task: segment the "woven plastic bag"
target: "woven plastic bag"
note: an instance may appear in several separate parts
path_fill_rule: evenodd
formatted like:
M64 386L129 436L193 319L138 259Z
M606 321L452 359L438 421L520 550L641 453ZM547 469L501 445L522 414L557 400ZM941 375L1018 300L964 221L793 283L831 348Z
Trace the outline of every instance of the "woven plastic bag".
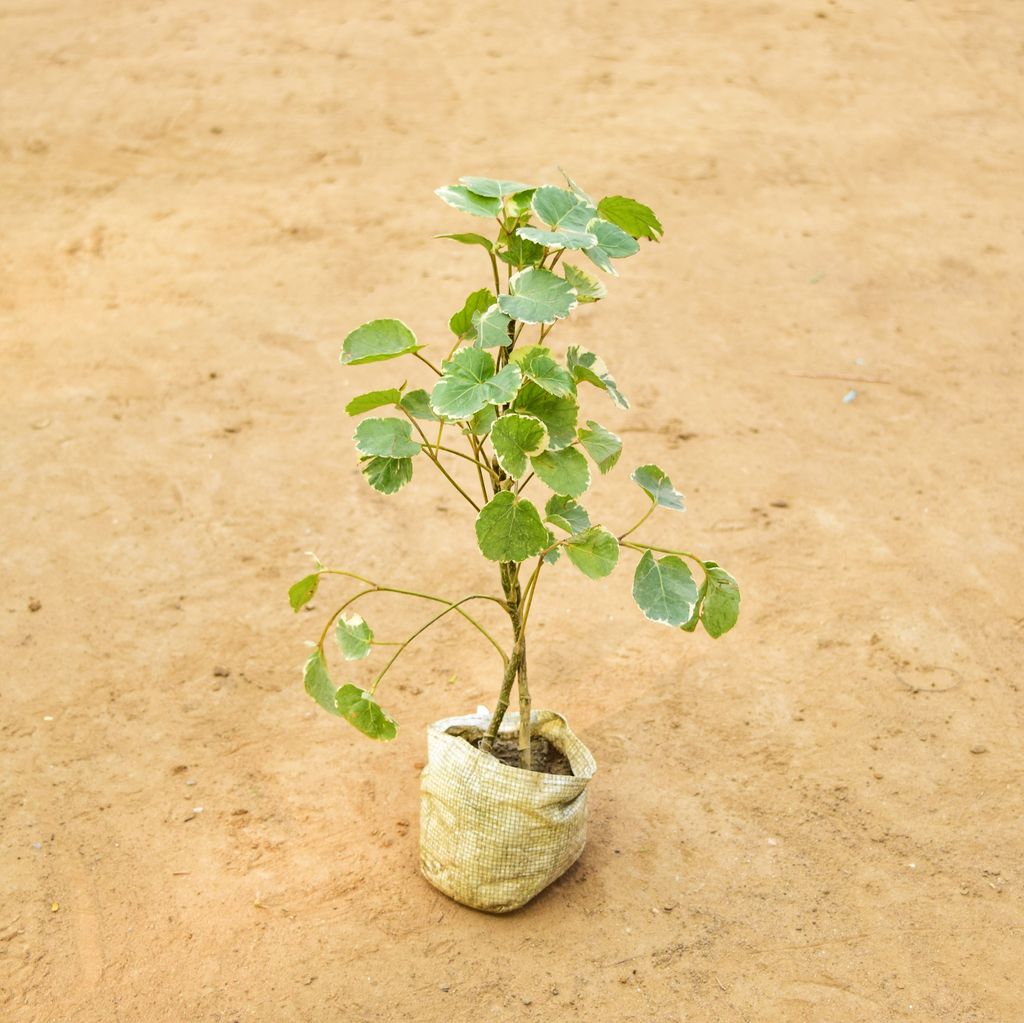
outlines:
M552 711L534 711L531 715L533 734L542 736L565 754L573 772L571 776L527 771L501 763L448 730L487 729L491 718L485 707L478 708L477 714L440 720L428 727L428 761L421 774L420 848L422 873L435 887L464 905L499 914L521 907L567 870L579 858L586 841L587 787L597 768L589 749L571 732L564 718ZM510 712L504 716L498 737L516 736L520 715Z

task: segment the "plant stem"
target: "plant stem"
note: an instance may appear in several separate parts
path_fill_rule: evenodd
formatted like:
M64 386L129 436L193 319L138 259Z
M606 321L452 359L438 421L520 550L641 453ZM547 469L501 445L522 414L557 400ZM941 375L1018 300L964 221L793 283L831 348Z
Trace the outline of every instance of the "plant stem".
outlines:
M452 485L474 508L479 513L480 507L448 472L440 462L433 450L431 443L415 419L403 408L403 412L418 432L424 442L424 452L427 456Z
M516 489L517 494L522 492L522 491L532 478L534 478L535 473L531 471L521 482Z
M489 254L492 267L496 296L501 293L500 281L496 257L492 250Z
M671 554L690 559L700 565L707 572L703 560L689 552L652 545L640 542L627 542L622 544L623 546L642 551L648 550L660 553Z
M650 506L642 517L631 527L618 537L620 543L628 536L641 526L654 511L657 506L657 502L652 498Z
M368 584L369 588L357 594L345 602L329 619L318 642L318 647L322 650L323 643L329 629L340 614L351 604L365 595L376 592L385 592L414 597L436 603L446 604L477 629L495 648L504 664L508 665L509 657L501 646L484 626L461 608L461 604L471 600L486 600L497 604L504 610L508 610L507 604L499 598L483 594L474 594L457 602L453 602L435 595L401 588L382 586L362 577L346 571L322 568L321 573L340 575L355 578Z
M523 618L521 638L522 644L522 654L519 660L519 668L516 674L518 680L519 696L519 765L524 771L528 771L532 766L532 758L530 748L530 714L529 687L526 683L526 622Z
M425 364L439 376L439 377L443 375L440 369L437 368L434 364L424 357L418 352L413 352L415 357Z
M458 610L461 604L473 599L475 596L470 596L450 605L419 628L407 639L399 645L399 647L376 677L371 685L369 692L373 695L380 681L407 647L420 635L444 616L454 610Z

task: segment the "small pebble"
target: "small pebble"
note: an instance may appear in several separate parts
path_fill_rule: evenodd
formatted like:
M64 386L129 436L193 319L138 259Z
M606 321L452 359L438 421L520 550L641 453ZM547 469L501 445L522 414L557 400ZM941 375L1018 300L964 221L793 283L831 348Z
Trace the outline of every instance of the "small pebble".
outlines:
M202 813L204 808L202 806L198 806L193 808L192 813L194 814L198 814Z
M42 606L41 601L35 598L31 598L28 603L28 610L31 612L36 612L40 610Z
M51 715L45 715L42 719L47 722L52 722L55 718Z
M43 845L39 842L36 842L32 843L32 848L37 850L41 850L42 846Z
M450 984L442 984L438 986L441 991L446 993L450 991Z
M190 779L186 781L186 785L189 786L194 786L197 784L196 780Z
M215 666L213 670L213 675L216 677L221 677L225 678L231 675L230 669L220 666Z
M989 751L986 745L980 744L975 744L970 747L970 752L973 754L983 754Z

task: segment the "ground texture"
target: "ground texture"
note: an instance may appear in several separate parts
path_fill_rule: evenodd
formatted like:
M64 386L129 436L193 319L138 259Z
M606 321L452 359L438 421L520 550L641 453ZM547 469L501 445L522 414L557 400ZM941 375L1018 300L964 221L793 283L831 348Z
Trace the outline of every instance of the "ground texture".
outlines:
M17 1022L502 1020L1014 1023L1024 1017L1021 811L1022 629L1020 226L1024 208L1020 5L988 1L461 5L91 2L56 6L13 0L0 4L2 559L0 1017ZM345 588L325 585L313 614L289 612L284 591L307 568L306 550L369 575L457 594L497 584L474 548L468 511L437 477L388 500L367 490L355 467L344 401L407 368L337 366L343 333L375 315L405 318L438 354L446 318L487 275L481 253L430 236L473 227L430 194L464 172L555 181L559 164L597 193L636 195L658 211L667 229L560 338L601 351L635 406L629 416L591 396L590 412L627 439L622 468L597 486L591 510L614 528L639 510L627 469L649 459L664 465L689 499L685 517L664 514L645 535L705 552L735 570L745 590L742 626L718 643L644 622L630 601L628 566L602 586L558 565L538 598L531 676L538 704L563 710L597 757L589 846L577 867L521 913L496 919L451 904L417 875L417 783L427 722L493 701L497 662L463 622L427 634L381 690L402 728L395 744L373 745L314 708L298 681L306 646ZM374 618L414 626L422 609L380 602Z

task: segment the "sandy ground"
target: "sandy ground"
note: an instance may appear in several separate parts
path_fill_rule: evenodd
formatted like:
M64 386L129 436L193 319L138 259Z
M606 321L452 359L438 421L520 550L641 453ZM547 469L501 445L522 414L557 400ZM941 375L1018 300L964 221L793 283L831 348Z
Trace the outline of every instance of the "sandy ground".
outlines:
M2 556L0 1015L5 1021L441 1021L501 1018L606 1021L1017 1021L1024 1018L1021 792L1021 218L1024 213L1020 4L951 2L457 5L94 2L52 6L9 0L0 5ZM417 782L427 722L494 699L494 656L459 622L428 635L389 680L386 702L403 726L397 743L378 747L313 708L298 680L306 646L343 587L331 587L312 614L291 615L284 590L307 569L306 549L369 574L458 594L494 584L457 497L426 473L396 499L372 494L355 471L344 401L406 369L337 367L340 337L371 316L400 316L428 339L487 273L478 253L429 236L471 226L430 194L464 172L555 181L559 163L595 192L635 194L661 214L667 237L627 264L603 306L586 308L562 337L601 351L635 404L628 417L595 397L589 408L628 441L621 469L599 485L590 505L608 523L627 524L639 506L625 473L642 460L661 462L689 497L685 520L666 515L647 536L691 545L734 569L745 589L742 627L718 643L644 623L630 601L628 568L602 587L559 565L538 600L531 677L538 704L563 709L598 758L589 845L579 865L520 914L494 919L450 903L417 876ZM412 626L423 612L381 603L375 618Z

